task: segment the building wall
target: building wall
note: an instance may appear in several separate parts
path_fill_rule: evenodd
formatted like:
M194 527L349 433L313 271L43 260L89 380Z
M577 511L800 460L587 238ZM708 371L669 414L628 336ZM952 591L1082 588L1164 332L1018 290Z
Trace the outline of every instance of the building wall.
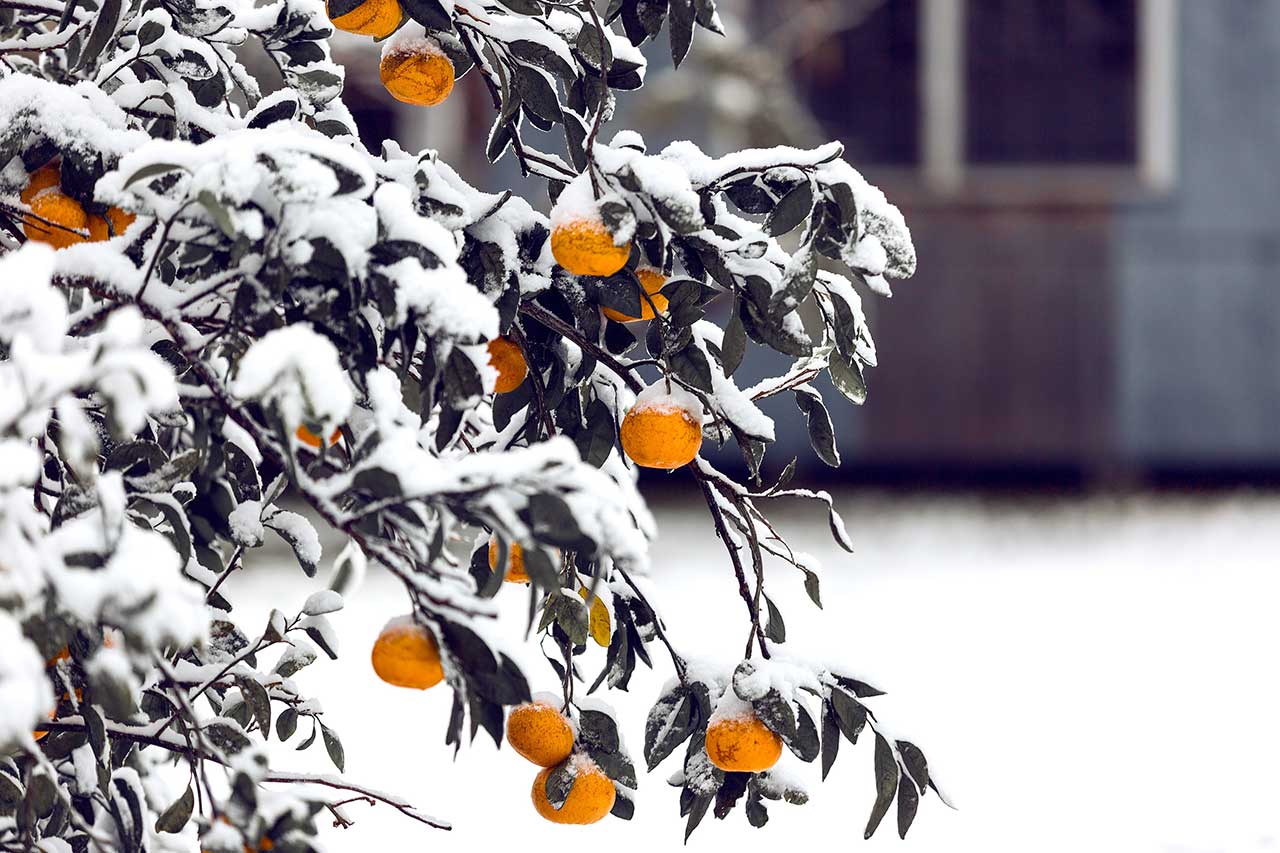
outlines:
M1179 172L1176 190L1165 200L1126 209L1117 217L1115 241L1116 403L1114 443L1120 456L1137 464L1180 467L1280 465L1280 209L1280 4L1253 0L1184 0L1179 9Z

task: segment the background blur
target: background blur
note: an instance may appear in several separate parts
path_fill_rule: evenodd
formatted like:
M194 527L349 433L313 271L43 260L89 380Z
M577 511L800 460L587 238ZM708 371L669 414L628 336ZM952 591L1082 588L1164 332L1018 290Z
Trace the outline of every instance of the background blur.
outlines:
M636 125L656 151L673 139L692 138L713 154L747 146L845 141L850 161L903 208L919 249L919 274L896 288L894 300L866 299L881 357L864 410L832 405L846 463L840 477L864 481L1026 481L1108 486L1218 479L1264 483L1280 472L1280 286L1280 175L1275 158L1280 136L1280 2L1254 0L721 0L729 37L699 39L686 70L670 75L665 40L651 46L647 89L624 99L615 127ZM348 96L373 147L384 137L437 148L472 180L494 188L520 184L512 163L488 167L480 149L492 108L476 79L439 110L399 110L377 83L375 62L350 61ZM805 432L787 403L772 413L789 426L776 458L807 458Z
M904 210L919 252L919 273L888 300L863 294L880 355L867 405L859 410L828 394L845 464L837 472L816 461L790 400L770 400L783 446L770 451L772 473L798 455L801 480L831 488L859 549L851 558L831 546L823 518L801 505L779 517L792 541L824 561L824 611L814 611L784 565L769 569L795 647L867 673L889 690L882 717L922 746L962 810L950 813L928 797L906 843L883 826L870 850L1209 853L1280 850L1280 687L1277 680L1280 503L1280 279L1280 0L719 0L729 36L698 39L686 68L671 75L665 37L651 46L647 88L624 98L615 126L640 128L653 151L688 137L716 156L734 148L844 140L850 161ZM386 613L404 609L393 583L370 575L370 593L344 612L356 651L333 666L347 689L326 708L346 741L351 771L408 794L459 823L446 842L371 812L339 844L440 843L451 849L558 845L572 838L618 850L675 849L682 841L674 794L660 783L668 767L643 778L635 823L606 821L578 836L539 821L524 804L531 775L518 759L483 744L451 765L440 744L448 698L412 696L374 682L363 657ZM678 642L725 659L740 651L743 619L723 553L687 478L679 474L648 480L660 525L651 580ZM381 90L370 46L336 41L349 63L348 99L371 147L395 137L409 150L435 146L473 182L490 189L525 186L510 159L491 168L481 154L493 108L478 81L468 78L442 108L402 110ZM776 850L782 843L858 847L871 798L871 757L865 744L820 787L813 767L794 768L814 784L811 805L771 809L775 823L755 833L740 815L700 827L691 849ZM422 741L388 748L368 725L369 705L422 720ZM639 677L630 696L610 696L638 749L644 711L667 672ZM504 591L518 644L525 599ZM776 366L756 356L738 377L747 384ZM496 826L486 807L519 799ZM533 653L528 670L551 677Z

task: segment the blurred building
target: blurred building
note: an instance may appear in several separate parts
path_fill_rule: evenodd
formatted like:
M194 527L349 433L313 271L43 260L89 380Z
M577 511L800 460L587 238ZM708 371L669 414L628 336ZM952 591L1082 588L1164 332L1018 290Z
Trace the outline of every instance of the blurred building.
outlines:
M729 34L722 40L702 35L682 72L670 74L665 38L646 49L652 61L646 90L624 99L617 124L642 128L655 150L671 139L693 138L713 153L755 145L812 145L833 137L845 141L849 159L904 209L919 251L919 273L889 300L866 299L881 357L865 408L832 405L848 475L878 478L1031 476L1118 483L1149 476L1266 476L1280 471L1280 168L1280 3L1247 0L719 0ZM376 55L351 62L349 104L358 111L370 145L394 136L408 148L435 147L482 187L519 186L513 163L487 166L479 152L492 109L478 80L464 79L458 96L436 111L397 109L376 81ZM810 459L802 421L787 404L769 409L779 419L785 455ZM773 366L758 359L743 370L762 374Z
M886 471L1057 471L1091 480L1150 474L1260 474L1280 467L1280 160L1280 3L1234 0L896 0L806 3L826 9L792 53L791 80L827 134L845 140L851 160L902 206L916 238L921 270L873 317L882 363L846 454L867 468ZM864 7L847 28L831 31L825 22L836 8Z

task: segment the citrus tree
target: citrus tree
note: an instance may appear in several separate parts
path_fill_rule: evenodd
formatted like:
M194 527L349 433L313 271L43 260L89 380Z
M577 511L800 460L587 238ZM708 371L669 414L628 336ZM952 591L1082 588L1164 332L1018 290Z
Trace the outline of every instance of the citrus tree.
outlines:
M841 148L754 150L713 158L686 141L652 154L635 132L603 133L619 92L641 87L647 67L638 47L666 32L677 66L695 39L721 30L710 0L371 0L63 0L0 1L0 851L312 851L319 821L347 825L352 801L379 802L429 827L448 827L401 798L343 777L343 745L305 686L309 663L340 648L330 620L367 566L401 581L405 600L371 650L374 671L392 685L452 692L453 714L439 723L451 745L486 734L542 767L531 789L537 813L560 824L631 818L640 774L598 689L625 690L636 666L669 660L671 675L644 722L643 764L651 770L677 751L678 808L691 832L710 808L721 818L741 803L754 826L767 822L766 801L804 802L801 784L773 767L784 749L828 771L843 739L873 738L876 787L867 836L894 805L902 834L933 783L920 749L888 733L864 701L878 692L852 673L784 655L785 625L768 587L786 567L820 607L818 565L779 536L765 510L783 498L814 501L841 547L850 543L829 495L793 486L794 460L775 482L761 482L762 458L776 434L762 402L789 395L804 414L819 459L840 463L830 418L815 380L827 374L843 397L862 404L875 352L853 280L880 292L915 269L914 249L900 213L841 158ZM381 76L391 97L427 108L446 99L460 76L477 77L494 103L488 159L511 158L547 185L549 200L479 192L432 152L363 149L326 42L334 26L382 40ZM636 487L636 468L681 469L704 502L745 608L743 661L725 671L671 642L644 578L654 523ZM279 602L264 625L240 624L224 583L271 537L284 539L309 577L328 561L332 579L303 601ZM551 668L526 674L493 637L494 595L517 595L528 585L530 632ZM326 749L337 775L294 774L268 760L269 740ZM743 388L733 377L750 345L786 356L782 374ZM740 447L750 476L738 482L698 455L705 441ZM324 557L314 523L346 539L341 554ZM598 643L605 666L587 672L584 653Z

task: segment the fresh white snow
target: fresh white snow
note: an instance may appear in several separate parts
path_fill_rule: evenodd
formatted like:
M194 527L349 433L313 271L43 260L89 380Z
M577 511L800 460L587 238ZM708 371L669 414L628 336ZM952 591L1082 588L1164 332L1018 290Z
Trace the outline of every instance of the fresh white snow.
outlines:
M804 807L770 803L770 825L757 832L738 811L721 823L709 815L688 844L690 850L797 848L1000 853L1201 853L1274 851L1280 844L1280 782L1270 768L1280 753L1280 681L1274 673L1280 626L1273 613L1280 590L1274 555L1280 550L1280 497L1010 502L836 495L858 550L847 556L830 541L824 513L799 500L774 518L794 542L822 560L824 612L807 602L798 572L774 565L768 587L787 618L789 654L818 660L890 691L868 702L888 729L921 745L960 811L950 811L930 792L905 843L896 838L891 816L870 843L860 837L873 798L870 739L844 748L828 781L786 753L780 771L803 782L812 799ZM323 830L335 850L426 848L449 850L553 847L568 842L621 851L679 850L683 828L667 778L678 766L673 759L640 779L635 820L578 828L556 827L535 816L527 791L537 768L482 739L454 757L442 741L451 698L447 690L411 691L386 686L371 673L367 651L389 614L406 610L403 592L373 565L364 584L331 619L345 644L339 661L321 660L295 677L303 689L324 699L326 722L343 737L350 779L393 792L455 825L447 836L409 821L388 808L347 808L355 827ZM700 504L658 504L659 529L647 591L655 596L678 648L731 670L747 638L735 580ZM319 588L281 558L279 570L238 573L228 585L253 598L240 620L259 625L272 601L294 601ZM657 672L638 669L630 693L606 694L634 751L640 749L646 709L672 674L659 647L653 649ZM504 619L498 630L533 678L533 690L555 690L555 678L532 643L523 642L527 593L511 586L497 597ZM280 769L332 773L321 748L299 754L288 745L274 748ZM390 735L386 720L405 720L404 735ZM592 649L589 675L603 663L603 650Z

